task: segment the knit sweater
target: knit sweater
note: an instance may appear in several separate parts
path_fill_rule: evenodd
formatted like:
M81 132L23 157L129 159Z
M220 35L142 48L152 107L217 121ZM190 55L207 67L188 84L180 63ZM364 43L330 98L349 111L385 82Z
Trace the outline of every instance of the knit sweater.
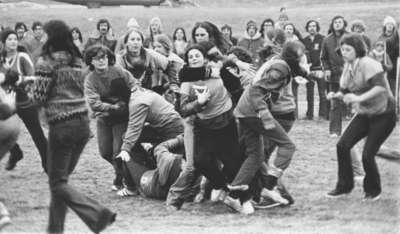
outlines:
M52 53L51 57L49 56L40 57L38 60L35 74L37 78L35 81L33 89L33 98L36 103L45 107L45 112L47 119L50 124L71 119L80 116L87 115L88 110L86 104L84 96L84 78L82 74L82 61L78 58L73 65L69 65L72 58L70 54L64 51Z

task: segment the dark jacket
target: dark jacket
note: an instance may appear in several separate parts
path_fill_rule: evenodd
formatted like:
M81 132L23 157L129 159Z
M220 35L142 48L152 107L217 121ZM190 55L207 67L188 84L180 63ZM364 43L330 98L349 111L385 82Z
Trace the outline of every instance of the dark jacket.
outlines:
M390 37L383 35L379 36L378 41L385 41L386 43L386 52L392 62L393 66L394 69L388 72L388 79L395 79L396 77L397 64L397 60L399 56L399 38L397 30L396 29Z
M343 58L338 53L339 48L340 50L340 40L345 33L344 34L340 36L336 36L334 33L330 33L323 41L322 45L321 58L321 63L323 70L330 70L331 72L331 76L329 81L328 79L328 82L339 83L340 77L343 70L344 62Z
M318 33L314 36L314 40L312 40L310 35L308 36L303 39L303 43L306 48L307 61L311 62L312 66L311 64L310 70L314 71L317 70L322 70L320 56L321 54L322 44L325 37Z
M84 47L84 50L86 50L91 46L97 44L101 44L107 47L112 51L115 51L117 40L114 38L110 36L95 35L91 37L90 37L86 43Z

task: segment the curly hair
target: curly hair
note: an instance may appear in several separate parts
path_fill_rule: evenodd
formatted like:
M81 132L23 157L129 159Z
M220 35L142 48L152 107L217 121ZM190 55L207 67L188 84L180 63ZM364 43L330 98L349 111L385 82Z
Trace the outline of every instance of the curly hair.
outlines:
M228 56L229 54L233 54L241 61L248 63L253 63L253 60L251 56L250 52L242 47L238 46L234 46L227 52Z
M95 44L95 45L89 47L86 52L85 55L85 61L86 65L88 65L90 70L92 71L94 70L94 66L92 64L93 58L97 56L101 57L102 56L107 56L108 58L108 66L112 66L115 64L116 60L114 53L107 47L103 45L99 44Z
M101 19L97 22L96 27L98 31L100 29L100 25L104 23L107 24L107 32L111 27L111 26L110 22L106 19Z
M64 51L68 52L73 58L70 63L70 65L74 64L77 58L83 58L79 50L73 42L72 34L69 32L71 31L68 25L64 21L60 20L51 20L46 22L43 28L46 33L48 37L47 41L45 43L42 48L41 56L47 56L52 57L52 52Z
M308 28L310 24L314 22L316 25L316 31L319 32L320 30L320 25L318 21L316 20L311 20L307 21L307 22L305 26L305 29L308 33Z

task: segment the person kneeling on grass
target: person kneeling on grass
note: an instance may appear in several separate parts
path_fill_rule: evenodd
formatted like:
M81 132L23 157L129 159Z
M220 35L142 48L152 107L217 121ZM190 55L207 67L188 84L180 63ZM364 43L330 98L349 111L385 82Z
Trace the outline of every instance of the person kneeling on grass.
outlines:
M350 151L357 142L366 137L364 148L362 154L362 161L365 172L363 186L366 200L379 200L381 192L380 176L375 160L375 156L381 146L390 134L396 125L395 102L387 80L384 75L384 71L381 64L366 55L366 50L361 35L352 34L344 36L340 43L341 52L345 62L344 70L340 82L340 90L336 93L329 93L328 98L342 99L346 104L351 104L356 111L356 115L352 119L341 138L337 144L338 174L338 180L335 188L326 195L329 197L338 197L350 193L354 186L353 171L351 164Z
M160 95L150 90L149 90L136 86L130 91L132 91L129 103L129 120L127 130L125 134L121 148L121 152L116 156L123 161L123 170L124 178L128 183L126 184L135 184L130 173L128 162L133 158L140 157L134 154L142 154L144 149L141 143L150 143L156 146L162 142L175 137L183 133L183 121L179 114L174 110L174 106L168 102ZM117 195L124 196L131 196L137 194L133 188L128 187L119 191Z
M141 153L132 154L131 160L126 162L127 169L129 170L129 175L134 182L138 185L140 193L145 197L163 200L167 197L170 186L175 182L182 170L182 164L185 160L183 159L184 151L184 138L182 133L176 137L161 143L151 150L153 153L152 155L143 150ZM193 197L198 189L200 180L197 180L197 183L193 185L190 193Z
M0 161L4 156L15 144L17 140L20 130L20 122L16 114L16 102L15 98L16 96L14 92L6 93L0 86ZM7 225L11 223L8 211L1 201L0 203L0 231ZM1 73L0 78L0 84L4 79L4 74Z

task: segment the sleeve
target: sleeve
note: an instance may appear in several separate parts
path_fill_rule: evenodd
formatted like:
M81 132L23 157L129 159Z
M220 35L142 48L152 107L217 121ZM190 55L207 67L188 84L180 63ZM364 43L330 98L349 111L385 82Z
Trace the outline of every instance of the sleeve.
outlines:
M327 49L328 44L327 42L327 38L325 38L322 43L320 59L321 61L322 69L326 71L326 70L330 70L329 56L328 47Z
M20 64L21 72L23 76L33 76L34 74L34 65L31 59L28 54L24 53L20 53Z
M90 77L90 73L86 78L85 80L84 87L84 93L87 101L91 110L95 112L108 112L111 108L112 105L108 103L102 102L100 96L97 91L94 85L91 81Z
M45 62L42 58L39 58L39 60L36 66L36 70L35 74L36 78L34 82L32 90L33 94L33 101L38 105L43 105L48 100L49 94L51 90L53 81L53 72L50 66L47 64Z
M367 59L365 63L364 61L362 68L361 69L363 73L364 78L368 81L372 78L376 77L377 74L385 72L383 70L383 69L382 65L378 62L368 57L368 61ZM383 76L382 77L383 79Z
M116 60L115 65L117 67L123 68L121 69L126 69L126 68L125 64L123 60L124 60L123 55L119 54L114 55L116 56Z
M150 107L142 103L137 103L133 101L134 102L129 104L129 119L126 133L121 147L121 151L125 151L130 152L132 148L133 148L140 136L142 131L148 114L149 108Z
M378 86L386 88L386 82L384 77L384 73L383 72L379 72L381 73L378 73L372 77L368 79L368 83L372 86Z
M389 72L393 69L393 64L390 58L387 54L386 52L385 54L386 60L386 64L383 64L383 67L384 71Z
M169 61L168 58L156 52L152 53L151 53L154 58L157 68L162 70L168 77L168 82L170 85L174 85L176 86L179 84L178 79L178 71L177 66L175 66L173 61Z

